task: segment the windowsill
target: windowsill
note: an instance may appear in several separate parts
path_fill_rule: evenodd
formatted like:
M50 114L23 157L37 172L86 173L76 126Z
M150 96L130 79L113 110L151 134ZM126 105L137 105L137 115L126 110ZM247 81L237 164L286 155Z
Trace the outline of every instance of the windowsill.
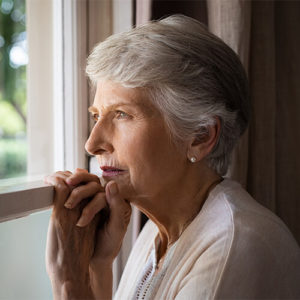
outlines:
M54 191L54 187L44 183L42 179L45 176L39 175L35 176L31 176L6 179L0 179L0 223L18 218L27 216L33 213L51 208L53 203ZM99 176L101 175L98 164L94 157L92 161L93 163L91 172Z
M38 181L31 181L19 183L11 184L7 184L0 187L0 222L2 222L26 216L39 211L51 208L53 197L54 187L47 185L41 180Z

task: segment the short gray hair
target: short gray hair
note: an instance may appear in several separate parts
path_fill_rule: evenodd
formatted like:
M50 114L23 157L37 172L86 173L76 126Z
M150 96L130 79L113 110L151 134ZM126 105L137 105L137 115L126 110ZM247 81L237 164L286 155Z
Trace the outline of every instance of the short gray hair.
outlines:
M238 139L245 130L248 124L250 110L249 106L247 77L243 67L238 57L231 48L220 39L208 31L204 25L194 19L181 15L174 15L158 21L153 21L135 28L129 31L113 35L96 46L89 57L86 71L91 80L95 85L100 79L109 80L119 83L126 87L135 88L140 87L145 88L153 102L162 113L175 141L182 141L193 135L196 137L207 132L207 127L215 124L217 117L221 123L221 132L217 143L207 158L209 166L222 176L226 173L229 163L232 150Z

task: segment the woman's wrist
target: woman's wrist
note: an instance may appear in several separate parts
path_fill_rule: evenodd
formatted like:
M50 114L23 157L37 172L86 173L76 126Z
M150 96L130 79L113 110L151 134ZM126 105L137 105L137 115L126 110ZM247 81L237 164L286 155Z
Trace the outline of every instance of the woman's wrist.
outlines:
M92 290L89 276L82 279L78 278L78 280L68 280L60 281L55 279L51 279L51 283L53 292L53 299L57 300L82 299L95 299Z
M113 283L112 268L113 264L112 266L113 261L107 260L101 260L103 261L98 261L96 265L96 263L90 264L90 269L89 267L90 273L90 280L92 292L96 299L111 299L112 297L112 287Z
M88 283L84 283L72 282L68 281L70 282L65 282L62 287L62 295L61 299L65 300L74 299L84 299L88 300L91 299L95 299L89 282Z
M89 267L89 272L96 272L96 273L102 270L113 268L112 267L114 259L115 258L108 258L106 259L94 259L90 262Z

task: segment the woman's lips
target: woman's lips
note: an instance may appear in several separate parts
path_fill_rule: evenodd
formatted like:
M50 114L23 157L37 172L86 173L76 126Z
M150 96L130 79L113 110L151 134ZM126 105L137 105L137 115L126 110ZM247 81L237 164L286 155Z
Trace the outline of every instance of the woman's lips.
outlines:
M107 177L111 177L121 175L125 173L126 171L124 170L109 166L103 166L99 168L102 170L102 176L105 177L103 176Z

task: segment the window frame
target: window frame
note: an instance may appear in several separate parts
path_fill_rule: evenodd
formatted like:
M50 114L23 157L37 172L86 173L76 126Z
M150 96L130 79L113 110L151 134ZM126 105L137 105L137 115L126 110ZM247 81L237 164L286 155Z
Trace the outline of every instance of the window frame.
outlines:
M129 29L132 25L132 0L114 0L101 1L85 0L78 1L68 0L46 0L39 2L32 0L26 0L26 8L28 23L26 27L28 31L29 57L29 63L27 67L28 79L28 106L33 107L28 110L28 140L29 144L28 167L28 177L21 183L14 184L12 179L9 183L9 189L0 189L1 200L12 192L17 198L16 190L25 192L32 189L32 193L37 193L47 187L42 182L43 176L58 170L73 170L77 168L92 168L93 160L90 160L83 149L93 122L88 120L88 108L92 103L92 97L88 81L85 75L86 58L96 43L103 40L113 33ZM38 179L40 187L31 188L30 182L33 175ZM43 42L35 38L46 31L46 37ZM53 147L47 147L49 140ZM42 11L40 18L35 18ZM31 210L29 202L27 210ZM30 57L39 58L37 60ZM45 209L49 208L46 204ZM0 182L0 186L4 184Z
M27 83L28 89L27 99L29 108L28 113L28 146L29 150L28 161L28 178L0 180L0 222L6 221L25 216L35 212L51 208L54 188L43 183L43 176L58 170L73 170L77 167L88 168L87 156L84 150L84 143L87 138L89 125L87 108L89 101L88 84L83 68L89 47L83 48L79 45L87 45L87 18L88 0L77 1L67 0L46 0L39 2L32 0L26 0L27 24L29 51L28 79ZM44 42L37 40L35 36L41 36L41 32L47 32ZM46 147L49 142L54 147ZM36 22L43 20L37 27Z
M86 58L96 43L102 41L113 33L119 32L132 28L133 18L133 0L108 0L104 1L84 0L79 1L69 0L45 0L40 2L35 0L27 0L28 20L32 20L39 10L43 8L46 15L43 23L48 34L43 44L35 40L38 33L43 31L41 24L29 23L29 47L36 50L29 53L29 58L37 56L44 52L48 53L48 61L43 61L42 65L44 72L51 70L50 74L43 85L36 84L36 80L40 80L41 69L34 63L28 66L29 80L28 84L29 96L29 105L35 109L29 111L29 147L30 153L28 157L29 169L29 177L18 183L13 180L4 183L0 181L0 223L17 218L24 217L33 213L51 208L54 194L54 188L43 183L42 178L45 173L51 173L56 170L74 170L78 167L88 169L99 176L99 170L94 158L89 158L84 150L84 145L94 122L88 120L88 108L92 103L93 97L85 72ZM139 232L138 227L139 219L138 211L134 207L133 216L123 242L123 246L114 264L113 270L114 278L114 292L116 289L130 252ZM45 121L45 115L38 112L44 110L44 104L41 99L48 104L53 103L47 109L46 115L50 118ZM46 148L49 139L53 147ZM38 141L44 148L36 147ZM45 125L41 133L40 123ZM46 158L48 165L43 165ZM48 7L45 11L45 3ZM43 157L39 159L41 152Z
M39 180L37 181L25 181L21 183L16 184L16 183L11 184L7 181L7 186L3 187L2 185L0 188L0 223L3 222L27 216L34 213L48 209L51 207L54 194L54 189L52 186L48 186L43 183L44 182Z

